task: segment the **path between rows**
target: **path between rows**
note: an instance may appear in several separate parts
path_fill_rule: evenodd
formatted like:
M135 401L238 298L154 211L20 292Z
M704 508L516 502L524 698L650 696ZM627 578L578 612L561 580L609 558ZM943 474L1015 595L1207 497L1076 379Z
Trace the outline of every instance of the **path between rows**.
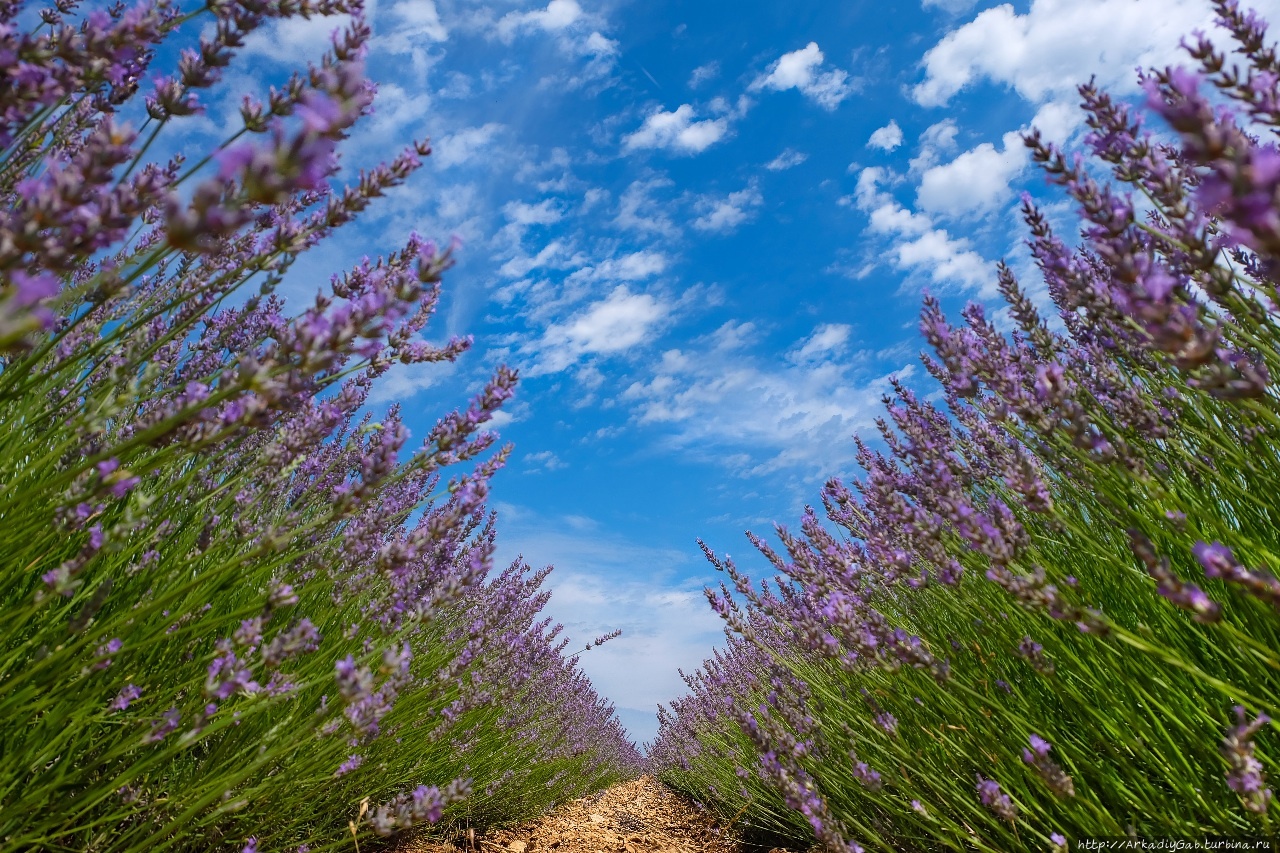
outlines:
M537 820L470 839L461 838L454 845L415 839L402 848L397 853L601 853L744 853L744 847L686 800L673 793L651 776L643 777L616 785L602 792L561 805ZM768 853L787 853L778 849Z

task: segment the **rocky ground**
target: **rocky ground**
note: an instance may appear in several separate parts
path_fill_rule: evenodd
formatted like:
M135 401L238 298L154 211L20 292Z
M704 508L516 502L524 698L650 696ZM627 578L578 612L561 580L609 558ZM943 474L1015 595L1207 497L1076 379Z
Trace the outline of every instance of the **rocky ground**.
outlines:
M744 853L744 847L730 834L684 799L674 794L650 776L617 785L601 793L562 805L534 822L482 836L462 837L449 844L418 839L401 847L398 853L592 853ZM768 853L787 853L778 849Z

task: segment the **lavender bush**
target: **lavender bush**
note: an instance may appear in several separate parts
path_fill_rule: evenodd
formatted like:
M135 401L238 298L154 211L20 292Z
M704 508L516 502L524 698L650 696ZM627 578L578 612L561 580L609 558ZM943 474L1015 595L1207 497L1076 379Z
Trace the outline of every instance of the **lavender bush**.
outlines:
M1280 538L1274 496L1280 480L1280 293L1280 148L1280 62L1261 21L1229 0L1213 4L1240 60L1230 59L1199 34L1185 44L1198 70L1168 69L1143 76L1148 106L1174 133L1144 132L1140 115L1089 84L1081 88L1089 152L1111 172L1106 181L1032 132L1025 141L1049 177L1077 202L1084 222L1079 248L1068 247L1029 198L1023 202L1030 248L1058 313L1049 323L1007 267L998 270L1007 309L993 318L971 304L956 327L926 298L920 328L931 349L923 363L941 385L945 409L898 384L880 426L884 450L858 443L863 476L850 487L833 478L821 497L836 534L810 509L797 535L779 527L782 550L751 537L779 573L773 584L756 585L732 563L707 554L734 584L707 595L734 634L727 650L688 679L693 693L671 704L653 752L663 778L729 815L796 836L799 825L830 850L1064 850L1084 835L1268 835L1277 743L1268 725L1280 699Z
M430 149L417 143L388 163L356 174L340 171L337 148L374 96L362 68L369 32L357 0L161 0L78 11L74 0L39 9L0 1L0 573L0 850L334 850L420 824L512 820L636 772L639 756L541 613L545 573L519 563L493 576L494 518L483 509L489 481L507 455L481 427L512 393L516 374L502 367L467 408L443 416L415 450L395 407L377 419L365 407L372 384L392 366L455 360L468 346L464 339L433 346L422 337L450 254L415 236L401 249L336 276L308 308L290 317L275 290L294 261L408 177ZM242 126L206 156L147 159L168 126L198 112L251 32L282 18L349 13L324 58L241 108ZM175 60L171 74L155 76L164 56Z

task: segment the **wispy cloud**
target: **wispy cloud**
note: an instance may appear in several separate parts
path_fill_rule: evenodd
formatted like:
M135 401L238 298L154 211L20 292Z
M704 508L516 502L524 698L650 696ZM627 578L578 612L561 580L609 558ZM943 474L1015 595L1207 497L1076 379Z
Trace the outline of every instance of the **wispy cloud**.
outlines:
M656 193L674 186L674 182L663 175L632 181L619 199L618 210L612 224L623 230L640 235L658 236L673 239L679 236L680 229L670 214L670 206L657 198Z
M771 161L765 165L765 168L771 171L780 171L790 169L803 163L809 158L806 153L787 148Z
M731 232L752 218L763 203L763 197L758 188L753 184L741 190L722 197L706 196L699 198L695 204L695 211L699 214L693 222L694 229L708 233L723 234Z
M696 67L691 73L688 83L689 88L696 89L705 83L717 77L720 73L720 65L715 60Z
M789 355L777 361L756 356L760 331L753 323L728 323L700 341L664 352L660 360L649 368L651 377L633 382L621 396L632 405L637 424L658 430L672 449L710 459L742 476L754 476L782 470L825 471L853 458L852 434L872 428L889 373L911 374L911 365L892 365L881 376L872 367L877 360L872 352L850 352L850 329L825 323L792 346Z
M505 565L515 558L517 548L533 566L554 565L547 584L553 594L545 612L563 624L572 648L581 648L596 637L620 628L622 636L581 656L580 663L598 691L616 703L621 718L636 741L651 741L657 732L656 707L687 691L677 670L694 671L723 640L723 624L710 609L702 593L709 572L696 548L665 548L609 530L597 520L583 515L546 515L526 506L498 503L499 524L497 565ZM636 565L644 565L645 572L635 572Z
M433 153L430 161L440 168L449 168L470 162L481 152L488 148L503 126L497 123L488 123L481 126L469 128L447 135L432 144Z
M522 460L524 465L525 473L539 473L559 470L568 467L555 453L549 450L546 450L525 454Z

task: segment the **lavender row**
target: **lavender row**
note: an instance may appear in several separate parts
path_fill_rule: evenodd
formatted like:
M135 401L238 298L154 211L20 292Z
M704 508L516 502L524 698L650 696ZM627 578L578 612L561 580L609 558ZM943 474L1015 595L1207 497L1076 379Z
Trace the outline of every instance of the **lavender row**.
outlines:
M444 415L415 447L396 407L377 417L368 406L370 391L390 366L454 361L470 341L431 344L423 337L451 254L420 238L332 278L309 307L291 316L275 291L299 255L360 217L372 201L406 180L430 149L417 142L389 163L356 173L341 167L340 143L371 106L374 90L363 69L370 34L357 0L158 0L82 10L74 0L43 9L12 0L0 8L0 379L0 850L334 850L415 827L514 820L637 772L639 755L542 613L546 570L492 568L496 521L483 504L507 453L483 427L512 393L517 375L501 367L467 407ZM241 126L204 156L147 159L171 125L200 112L251 33L284 18L349 14L324 57L241 108Z
M1280 295L1277 291L1280 238L1280 61L1261 20L1227 0L1213 3L1233 54L1197 33L1183 44L1196 67L1145 73L1146 113L1087 84L1079 89L1093 164L1030 133L1025 142L1049 179L1074 200L1083 222L1077 246L1066 243L1028 196L1022 210L1047 300L1036 300L1006 265L997 270L1005 307L993 316L971 303L953 325L937 300L926 298L919 328L930 349L921 359L942 390L935 396L895 383L876 444L858 442L861 477L849 485L832 478L821 493L826 521L809 509L797 533L778 527L779 548L750 536L777 574L757 585L737 565L706 552L730 580L707 597L735 638L687 680L691 691L664 711L652 756L663 778L722 813L772 833L838 850L1067 850L1085 836L1268 836L1277 742L1269 724L1280 703L1280 522L1273 499L1280 482Z

